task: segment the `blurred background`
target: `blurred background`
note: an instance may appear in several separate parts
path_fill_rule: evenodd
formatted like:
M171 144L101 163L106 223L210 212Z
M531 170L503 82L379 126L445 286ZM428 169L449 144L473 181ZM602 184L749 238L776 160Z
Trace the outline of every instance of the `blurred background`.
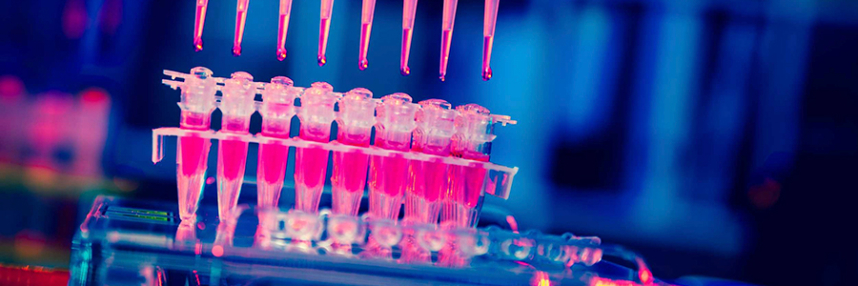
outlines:
M839 285L858 279L855 201L858 147L858 2L847 0L739 1L669 0L507 0L501 1L492 64L495 76L487 83L480 79L483 1L460 0L446 83L437 80L442 1L419 1L410 63L412 74L404 78L398 73L402 1L378 0L366 72L357 70L361 1L335 1L326 67L316 65L319 1L294 1L283 63L275 59L278 1L251 1L240 58L231 55L235 13L235 1L210 1L201 53L192 51L194 1L49 0L0 2L0 219L0 263L67 268L72 236L96 194L175 201L175 165L168 159L154 166L150 160L152 128L179 125L178 93L160 84L163 68L186 72L194 66L206 66L222 77L243 69L262 82L280 74L292 78L299 87L326 80L339 92L362 86L380 96L402 90L416 99L443 98L455 105L475 102L520 121L517 126L497 128L492 161L521 168L508 202L490 197L485 204L507 210L517 218L520 229L598 236L642 252L658 277L669 279L691 275L713 276L762 284ZM260 117L254 115L251 132L258 132ZM214 203L213 191L203 199ZM255 155L247 163L255 167Z

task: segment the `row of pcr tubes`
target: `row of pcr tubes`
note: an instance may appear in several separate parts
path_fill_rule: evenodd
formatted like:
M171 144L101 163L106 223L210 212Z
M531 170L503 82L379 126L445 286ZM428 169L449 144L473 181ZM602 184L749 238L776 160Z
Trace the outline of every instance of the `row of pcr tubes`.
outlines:
M445 100L433 99L414 104L406 93L395 93L376 100L368 89L356 88L344 94L334 93L330 84L317 82L309 88L293 87L291 79L277 76L268 83L258 83L246 72L234 72L229 79L213 77L209 68L197 67L187 74L164 70L164 74L174 79L161 81L175 88L181 88L181 130L209 132L211 113L217 107L223 114L217 167L219 215L223 218L235 208L243 180L247 156L250 116L258 110L262 117L261 138L278 139L260 141L257 179L258 189L258 203L260 207L277 207L286 167L289 147L277 140L289 138L292 116L297 115L300 121L298 141L329 143L332 122L338 122L337 144L369 148L372 127L376 129L374 148L404 152L415 152L440 157L455 157L480 162L488 162L494 123L516 123L507 116L493 115L485 108L475 104L462 105L454 109ZM356 215L365 186L369 185L369 212L372 217L396 220L405 200L405 221L417 223L437 223L440 211L442 224L454 227L471 227L476 224L481 206L486 169L475 165L464 166L447 164L443 160L429 161L410 160L402 156L377 156L355 151L333 151L332 185L333 211L338 214ZM180 217L184 220L193 219L202 191L211 139L190 133L179 137L177 155L177 172ZM326 175L329 150L309 147L296 149L295 185L295 209L311 213L317 213ZM260 103L253 99L260 92L264 100ZM215 95L218 90L222 94L219 103ZM295 105L296 98L300 98L300 107Z
M483 31L484 41L482 56L482 80L489 80L492 75L490 64L499 0L485 0L484 21L484 27ZM442 33L439 75L441 81L445 80L447 67L458 0L444 0L442 24ZM411 74L408 65L414 21L418 0L403 0L402 36L400 66L401 75ZM364 71L368 66L367 56L376 0L362 0L361 31L359 51L359 69ZM326 51L334 0L321 0L319 38L317 59L320 66L326 64ZM286 55L285 43L291 12L292 0L281 0L279 8L279 20L276 57L281 61L285 59ZM249 0L237 0L235 32L232 52L235 56L239 56L241 52L241 45L248 8ZM196 51L202 50L202 35L208 0L197 0L194 33L194 47Z

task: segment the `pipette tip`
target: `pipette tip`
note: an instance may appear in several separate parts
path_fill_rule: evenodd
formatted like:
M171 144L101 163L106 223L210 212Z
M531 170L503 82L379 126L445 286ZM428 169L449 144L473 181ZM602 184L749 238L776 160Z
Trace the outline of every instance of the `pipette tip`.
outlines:
M492 70L489 66L487 69L483 70L482 75L482 79L485 81L487 81L491 79L492 75Z
M193 45L195 53L196 52L198 52L202 50L203 48L203 43L201 38L197 38L196 40L195 38Z
M326 57L324 56L320 56L316 59L318 60L318 64L320 67L325 65L326 63Z
M232 50L232 52L233 56L237 57L241 55L241 47L239 46L234 46Z
M410 75L410 68L407 66L403 66L405 67L401 67L400 71L401 75L406 76Z
M285 60L287 53L286 49L281 48L277 50L277 58L280 62L281 61Z
M364 59L359 61L359 68L360 70L364 70L367 69L368 65L368 61Z
M439 77L439 78L442 82L445 81L445 74L441 73Z

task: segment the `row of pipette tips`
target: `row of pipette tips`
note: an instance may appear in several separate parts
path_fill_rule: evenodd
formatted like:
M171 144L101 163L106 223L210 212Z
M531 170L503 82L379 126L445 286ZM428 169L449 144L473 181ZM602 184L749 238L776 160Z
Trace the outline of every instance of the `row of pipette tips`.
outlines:
M481 71L483 80L489 80L492 76L492 70L490 66L493 42L496 24L499 0L485 0L482 61L482 67ZM446 76L453 31L458 0L444 0L442 26L441 49L439 69L439 79L444 81ZM410 75L410 69L408 65L416 11L418 0L403 0L402 38L400 60L400 74L405 75ZM368 66L367 56L374 15L376 0L363 0L361 11L361 26L359 52L359 70L365 70ZM320 7L320 22L317 61L320 66L324 66L327 62L326 53L334 0L321 0ZM292 0L280 0L276 55L278 60L283 61L287 54L285 43L291 14ZM249 4L249 0L237 0L234 39L232 51L234 56L239 56L241 52L241 46ZM193 44L195 51L201 51L203 47L202 34L209 0L196 0L194 36Z

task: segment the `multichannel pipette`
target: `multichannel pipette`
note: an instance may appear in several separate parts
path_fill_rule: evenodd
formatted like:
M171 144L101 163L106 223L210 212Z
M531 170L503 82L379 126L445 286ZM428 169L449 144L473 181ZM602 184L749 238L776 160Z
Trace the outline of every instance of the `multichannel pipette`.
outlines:
M292 0L281 0L279 10L278 36L277 41L277 59L282 61L286 58L287 52L285 48L285 44L291 12Z
M325 65L326 61L325 55L326 51L331 19L334 0L321 0L320 11L320 21L319 40L318 53L317 58L319 66Z
M202 38L201 40L204 25L207 8L208 0L197 0L196 3L195 17L194 34L193 44L195 52L201 51L203 47Z
M211 140L194 135L178 137L177 158L177 172L179 213L181 220L189 220L194 219L203 189ZM212 77L212 71L203 67L196 67L190 70L190 75L186 76L183 84L179 85L181 89L181 101L178 106L182 109L181 115L180 128L186 130L205 131L210 129L211 114L215 107L215 94L217 90L216 82Z
M485 0L484 23L484 29L483 33L484 37L482 67L482 78L486 81L492 77L492 71L490 65L493 41L494 38L499 0Z
M331 125L336 116L334 106L338 99L338 95L332 92L332 87L326 83L315 83L306 90L301 98L301 110L297 113L301 123L299 137L304 140L318 142L330 142ZM306 148L297 148L296 155L295 181L296 185L295 192L295 209L315 214L318 210L320 197L323 190L329 151L316 147L308 147Z
M367 56L373 20L376 0L362 0L361 23L361 31L359 51L359 70L365 70L368 66Z
M405 201L405 215L402 224L437 224L439 212L442 204L441 194L448 190L448 164L437 158L430 161L424 161L412 160L409 165L409 186L406 190ZM421 110L417 111L416 118L417 126L413 133L412 151L446 157L450 155L450 143L455 127L454 122L458 112L452 109L448 102L438 99L420 101ZM404 240L407 244L403 247L402 260L406 262L429 262L431 258L431 253L416 243L417 235L409 232Z
M368 155L357 150L352 150L347 152L333 151L332 188L332 208L334 213L356 216L358 212L361 199L366 183L367 177ZM338 126L337 141L342 144L365 147L369 145L371 130L376 121L374 115L376 104L376 100L372 98L372 94L369 90L362 88L357 88L347 92L339 102L339 111L337 120Z
M400 71L402 75L410 75L410 69L408 66L408 59L409 61L411 43L413 31L415 14L418 0L403 0L402 36Z
M259 111L262 116L262 128L261 132L262 138L289 138L290 134L291 119L295 113L294 106L295 99L301 91L294 87L291 79L281 76L272 78L270 83L266 84L262 93L263 102ZM258 206L262 208L270 207L276 208L278 203L284 179L289 147L276 140L269 143L260 143L258 154L257 185Z
M369 210L372 218L397 220L400 209L404 191L408 184L408 160L400 155L392 156L372 156L370 160L369 179ZM396 93L383 97L376 111L376 133L374 145L380 148L390 150L405 151L410 149L411 133L416 126L415 121L415 114L419 106L413 103L411 97L404 93Z
M445 80L450 48L451 44L453 31L456 12L458 0L444 0L442 24L441 48L439 77L441 81Z
M450 187L445 200L441 218L441 224L446 227L472 227L476 226L482 202L483 187L486 179L486 169L481 166L460 166L456 165L449 168ZM456 123L456 132L451 139L451 154L456 157L484 162L489 160L491 142L495 137L492 132L494 123L488 109L476 104L468 104L455 108L459 113Z
M241 52L241 43L244 31L246 19L249 0L237 0L236 15L235 31L233 47L232 52L234 56L240 56Z
M248 142L237 137L228 136L220 141L218 151L218 209L221 219L228 218L237 203L244 177L247 156ZM254 99L257 89L251 75L245 72L236 72L231 75L231 78L224 81L224 86L221 91L223 95L219 108L222 113L222 124L220 132L229 135L249 135L250 116L255 112Z

